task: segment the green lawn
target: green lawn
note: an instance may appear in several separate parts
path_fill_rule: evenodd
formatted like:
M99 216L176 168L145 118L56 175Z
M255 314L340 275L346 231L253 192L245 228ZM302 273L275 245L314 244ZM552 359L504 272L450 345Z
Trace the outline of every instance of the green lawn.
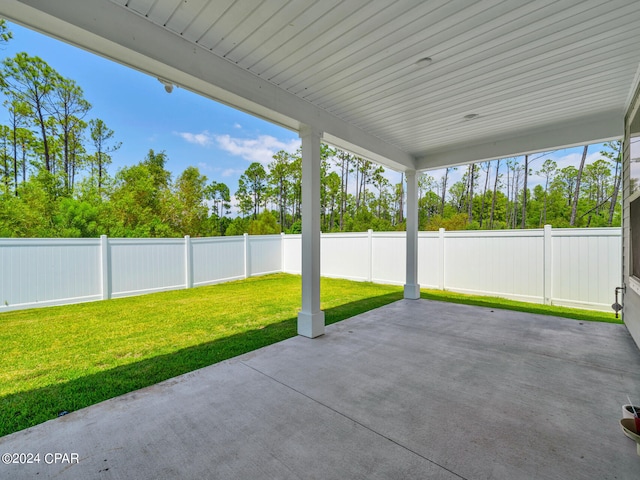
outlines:
M0 436L55 418L60 412L75 410L294 336L301 293L300 276L277 274L216 285L106 301L12 312L0 314L0 418ZM402 287L322 278L322 303L327 325L403 298ZM614 315L542 306L485 297L472 297L436 291L423 291L422 298L428 298L565 316L587 320L612 321Z

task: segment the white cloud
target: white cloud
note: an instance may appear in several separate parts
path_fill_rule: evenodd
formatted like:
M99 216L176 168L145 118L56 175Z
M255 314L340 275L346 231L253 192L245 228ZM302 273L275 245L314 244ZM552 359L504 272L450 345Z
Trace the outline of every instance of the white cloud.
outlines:
M198 167L200 170L207 171L214 171L214 169L206 163L204 162L198 162Z
M256 138L243 139L231 137L229 134L223 135L216 135L215 138L219 148L233 155L242 157L246 160L253 162L258 162L265 165L271 162L274 154L282 150L292 153L300 146L300 139L294 139L287 141L282 141L270 135L261 135Z
M213 141L213 137L206 129L200 133L182 132L172 132L179 136L185 140L185 141L205 147L212 145Z
M240 175L245 172L244 171L239 169L226 168L228 169L223 170L221 174L222 177L230 177L236 175Z
M234 123L233 127L236 129L242 129L242 125L241 125L238 123Z

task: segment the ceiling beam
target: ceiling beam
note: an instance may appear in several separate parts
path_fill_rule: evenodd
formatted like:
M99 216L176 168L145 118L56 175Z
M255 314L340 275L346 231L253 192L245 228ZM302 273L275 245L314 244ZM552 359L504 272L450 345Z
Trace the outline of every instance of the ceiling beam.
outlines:
M415 170L415 164L412 155L356 127L236 65L120 6L106 0L75 0L53 1L31 0L3 0L0 4L0 16L153 76L163 78L179 86L298 132L302 124L310 125L324 132L328 141L337 146L351 146L350 150L359 155L398 170Z
M609 111L596 116L581 119L570 123L566 122L548 125L541 129L528 131L513 135L507 138L497 138L492 141L484 138L481 142L461 144L458 148L443 151L433 151L417 158L416 165L418 170L427 170L482 161L519 156L532 153L548 151L602 142L622 137L624 133L624 114L619 111Z

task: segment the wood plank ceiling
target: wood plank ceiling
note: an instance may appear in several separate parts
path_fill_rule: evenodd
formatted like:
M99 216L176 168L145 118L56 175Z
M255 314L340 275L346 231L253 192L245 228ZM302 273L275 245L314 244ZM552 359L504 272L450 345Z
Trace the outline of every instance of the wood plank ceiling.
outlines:
M393 0L109 0L131 12L332 115L411 155L420 167L437 166L438 153L468 145L482 145L565 125L597 124L590 140L602 140L613 132L621 132L622 119L638 77L640 61L640 0ZM618 118L615 128L603 128L611 118ZM416 65L420 58L432 59Z

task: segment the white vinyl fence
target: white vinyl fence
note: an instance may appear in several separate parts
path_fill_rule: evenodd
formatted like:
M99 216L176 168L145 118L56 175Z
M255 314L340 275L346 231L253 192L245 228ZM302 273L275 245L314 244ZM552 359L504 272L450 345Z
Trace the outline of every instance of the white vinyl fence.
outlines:
M104 236L98 239L0 239L0 311L82 302L199 286L276 272L301 273L301 235L247 236L232 237L159 239L111 239ZM538 230L419 232L418 247L418 281L421 287L503 297L533 302L606 310L610 310L614 289L621 281L621 228L575 229L554 229L546 227ZM393 284L405 284L405 232L370 232L322 234L321 271L323 276Z

